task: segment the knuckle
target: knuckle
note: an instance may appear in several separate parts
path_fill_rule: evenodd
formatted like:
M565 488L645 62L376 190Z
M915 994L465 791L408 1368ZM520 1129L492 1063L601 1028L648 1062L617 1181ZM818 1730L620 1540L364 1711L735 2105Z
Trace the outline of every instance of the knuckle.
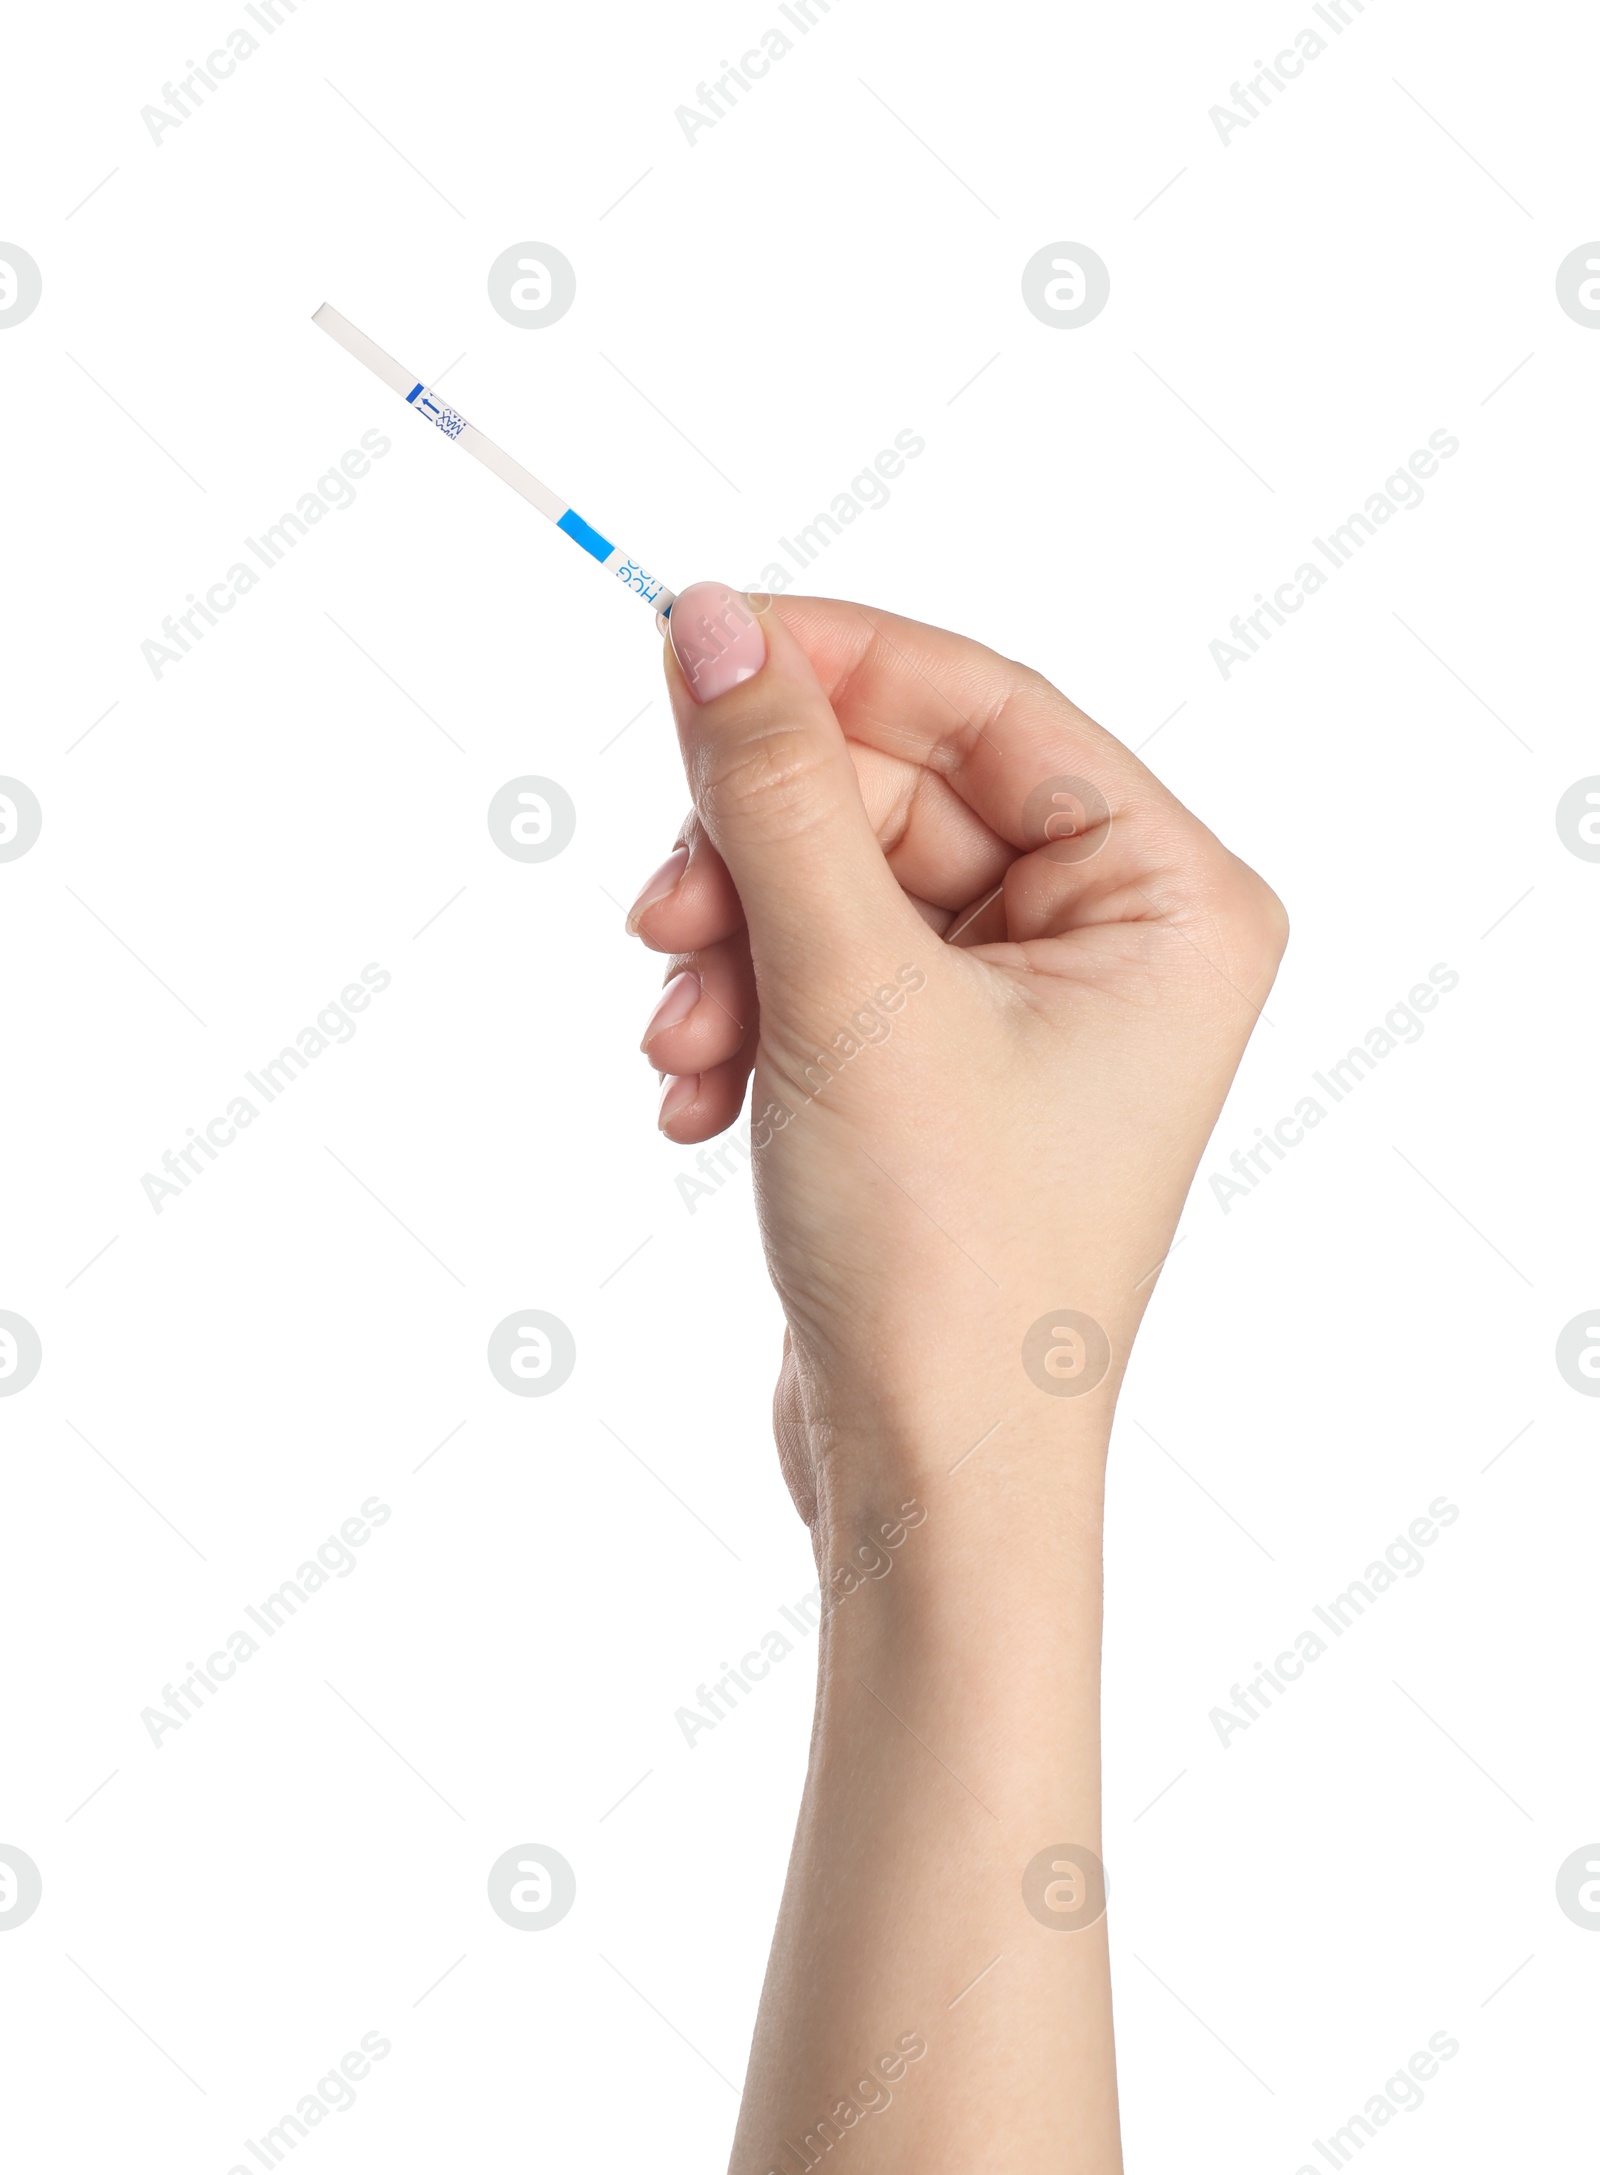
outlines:
M1256 976L1268 980L1275 974L1287 946L1290 928L1288 912L1275 890L1255 870L1231 856L1219 883L1217 899L1218 918L1227 927L1231 947L1242 966Z
M800 726L779 722L731 741L714 743L704 751L696 784L696 805L711 836L738 834L781 840L811 827L826 799L829 761L813 735Z

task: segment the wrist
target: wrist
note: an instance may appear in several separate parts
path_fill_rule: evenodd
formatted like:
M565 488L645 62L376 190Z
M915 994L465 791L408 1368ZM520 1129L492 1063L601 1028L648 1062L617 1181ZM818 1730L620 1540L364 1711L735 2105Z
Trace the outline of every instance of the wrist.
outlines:
M971 1472L984 1451L952 1473L936 1472L894 1496L837 1490L813 1529L822 1602L814 1773L836 1761L848 1772L867 1739L908 1733L936 1783L941 1766L994 1821L993 1844L1025 1861L1044 1843L1064 1837L1099 1850L1098 1682L1102 1608L1103 1439L1022 1441L1020 1426L1009 1456L996 1456L993 1471Z
M1008 1402L966 1392L935 1402L900 1403L843 1427L813 1416L806 1427L808 1459L816 1482L817 1511L812 1524L819 1562L839 1563L861 1546L883 1538L877 1529L904 1516L908 1502L938 1513L931 1521L937 1552L985 1554L997 1544L1025 1543L1030 1525L1065 1514L1100 1519L1112 1415L1111 1396L1065 1402L1037 1396L1026 1386ZM915 1528L930 1523L912 1511L908 1520Z
M1025 1406L1001 1415L974 1433L971 1425L930 1427L911 1442L900 1429L877 1429L868 1437L833 1438L816 1457L817 1509L811 1531L826 1619L859 1601L854 1620L881 1613L952 1614L977 1635L991 1622L1003 1630L1013 1617L1056 1607L1064 1582L1080 1588L1089 1569L1098 1583L1110 1414L1029 1411Z

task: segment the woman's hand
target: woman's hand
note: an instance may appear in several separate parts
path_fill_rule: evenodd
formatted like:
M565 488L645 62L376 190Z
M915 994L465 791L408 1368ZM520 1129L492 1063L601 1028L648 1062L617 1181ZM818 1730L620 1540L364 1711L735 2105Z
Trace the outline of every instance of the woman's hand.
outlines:
M1017 2175L1115 2175L1120 2158L1100 1816L1098 1674L1104 1461L1117 1382L1196 1165L1278 962L1286 929L1279 901L1114 740L1037 675L959 637L844 603L786 599L759 613L721 586L699 584L674 605L666 667L695 808L674 857L644 891L629 920L672 964L644 1050L667 1079L660 1124L677 1141L703 1140L733 1123L753 1072L752 1164L769 1263L789 1324L775 1415L783 1466L817 1549L821 1612L818 1709L806 1789L732 2153L734 2175L812 2167L859 2123L870 2124L874 2175L1003 2166Z
M785 598L758 612L720 584L698 583L677 600L665 663L694 805L675 854L640 897L629 926L670 958L667 989L642 1046L666 1081L659 1124L677 1142L703 1141L735 1122L751 1072L754 1179L770 1268L790 1326L775 1413L785 1472L808 1522L823 1497L878 1500L1019 1412L1033 1425L1091 1408L1102 1428L1197 1162L1275 972L1287 931L1279 900L1114 739L1036 673L962 637L846 602ZM1095 1326L1044 1323L1064 1312Z

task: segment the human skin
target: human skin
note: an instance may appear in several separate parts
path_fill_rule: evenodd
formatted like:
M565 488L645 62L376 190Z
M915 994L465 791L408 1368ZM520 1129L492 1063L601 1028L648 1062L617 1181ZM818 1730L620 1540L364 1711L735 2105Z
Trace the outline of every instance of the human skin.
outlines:
M1107 2175L1121 2167L1106 1921L1098 1909L1101 1544L1105 1463L1117 1387L1199 1159L1282 955L1287 921L1275 895L1116 741L1037 674L964 638L854 604L814 599L754 600L707 582L682 593L672 612L664 664L693 803L675 854L642 891L628 926L669 959L667 987L642 1046L665 1080L659 1125L677 1143L705 1141L735 1122L751 1078L753 1173L767 1262L788 1322L774 1411L782 1471L813 1537L826 1607L810 1767L747 2076L729 2175L799 2175L814 2156L873 2175Z

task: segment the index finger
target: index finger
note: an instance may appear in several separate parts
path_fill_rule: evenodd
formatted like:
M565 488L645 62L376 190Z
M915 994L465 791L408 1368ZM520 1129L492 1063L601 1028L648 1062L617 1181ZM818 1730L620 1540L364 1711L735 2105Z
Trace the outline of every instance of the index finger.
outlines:
M1124 846L1142 838L1146 858L1164 858L1162 833L1197 822L1134 754L1038 673L966 637L847 600L782 596L772 606L805 648L848 738L933 773L998 837L1024 853L1041 846L1051 798L1040 791L1053 781L1078 778L1099 791L1110 818L1121 819Z

